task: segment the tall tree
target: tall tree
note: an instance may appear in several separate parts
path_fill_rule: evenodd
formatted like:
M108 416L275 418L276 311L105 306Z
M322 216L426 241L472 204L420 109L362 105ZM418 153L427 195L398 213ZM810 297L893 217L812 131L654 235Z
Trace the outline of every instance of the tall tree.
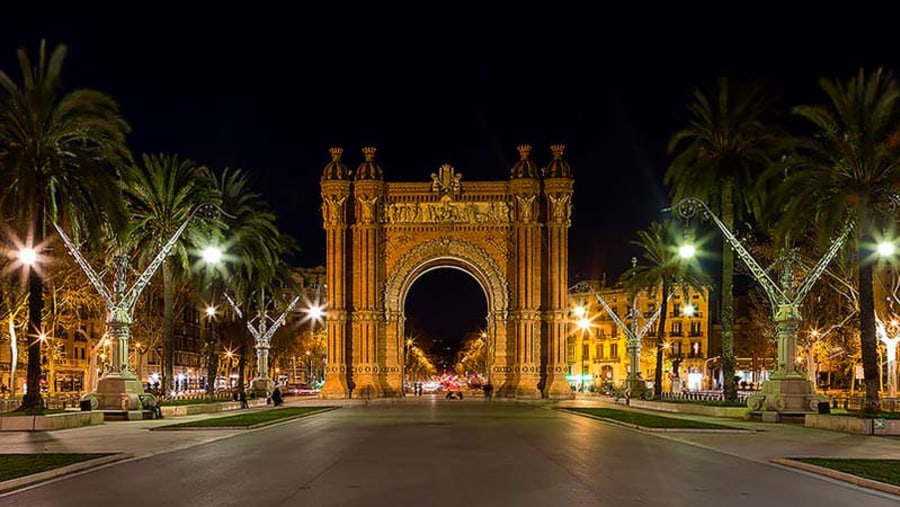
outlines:
M110 168L123 166L132 159L125 142L129 126L119 113L118 104L105 93L88 89L65 92L62 85L61 72L67 51L66 46L58 45L48 57L45 42L41 41L36 65L31 61L25 48L17 51L22 80L21 86L0 70L0 195L4 209L15 210L15 222L29 228L26 243L33 248L44 249L50 220L65 223L77 240L83 231L96 230L100 221L111 223L115 228L124 224L124 215ZM33 268L29 277L29 334L27 390L20 410L28 412L40 411L43 405L40 389L40 343L36 338L42 328L43 282L38 272Z
M782 130L767 121L774 110L770 95L760 87L732 85L726 78L719 78L714 89L709 92L695 89L694 100L688 106L688 125L669 140L669 152L673 157L663 181L670 186L674 202L686 197L696 197L706 201L728 229L733 231L735 222L761 213L761 195L756 191L759 177L783 155L787 142ZM723 383L725 398L730 401L736 400L734 344L734 250L723 240L721 261L722 269L719 286L722 351Z
M124 193L129 204L134 223L131 242L125 249L137 248L144 262L150 262L199 206L209 204L219 205L213 174L205 167L171 154L146 155L142 156L143 165L129 166L124 179ZM190 255L203 247L214 231L213 224L199 216L191 220L162 265L163 289L163 319L164 323L163 344L163 392L168 393L173 386L174 370L174 322L175 288L190 271Z
M865 410L878 412L880 404L874 293L873 289L876 241L886 232L894 230L900 185L900 87L890 72L879 69L869 73L861 69L857 75L844 81L837 79L819 79L819 85L827 100L824 104L794 107L794 113L807 120L814 130L798 148L798 154L782 187L781 196L785 206L780 229L788 230L795 224L814 223L822 241L829 241L831 235L849 215L855 222L854 233L849 246L857 268L860 343L866 387Z
M279 232L276 222L276 217L260 194L252 191L247 175L239 169L232 171L226 169L216 180L216 188L221 201L225 225L225 260L230 267L229 272L223 273L227 280L224 286L240 307L242 337L239 353L239 386L243 387L247 355L254 345L246 325L262 292L278 278L289 285L292 278L281 257L298 249L293 239Z
M690 288L702 293L709 283L691 260L681 258L678 254L677 242L679 238L678 230L674 223L670 221L664 223L654 222L645 230L637 231L637 239L630 243L642 249L642 255L647 264L639 264L624 274L620 280L627 291L633 294L643 290L651 294L659 292L661 312L658 323L656 338L656 368L654 376L654 396L660 399L662 391L663 356L667 315L667 303L672 290L681 290L687 302Z

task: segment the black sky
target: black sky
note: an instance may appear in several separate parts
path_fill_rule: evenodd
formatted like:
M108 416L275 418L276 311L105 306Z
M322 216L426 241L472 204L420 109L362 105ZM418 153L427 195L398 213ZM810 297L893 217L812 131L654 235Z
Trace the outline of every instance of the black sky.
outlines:
M549 144L563 142L576 177L569 278L609 276L612 280L628 267L634 249L627 243L668 204L662 177L667 164L666 141L685 121L685 105L694 86L706 86L718 75L763 81L780 94L786 114L791 105L821 101L815 79L849 75L860 67L900 69L895 19L883 4L854 3L834 12L816 3L806 7L730 2L669 8L650 3L623 7L610 3L543 3L492 10L484 3L416 3L394 9L338 3L195 2L41 3L31 6L5 6L0 21L0 68L19 80L14 50L24 44L34 53L40 38L70 46L64 72L66 86L98 88L117 98L134 131L129 140L135 152L173 152L216 168L242 168L251 172L256 186L277 212L281 228L295 236L303 250L294 262L305 267L324 264L324 238L319 210L319 176L331 146L344 146L345 160L352 168L361 161L360 147L374 145L387 180L426 180L441 163L450 163L468 179L505 179L517 156L516 144L532 143L537 164L549 161Z

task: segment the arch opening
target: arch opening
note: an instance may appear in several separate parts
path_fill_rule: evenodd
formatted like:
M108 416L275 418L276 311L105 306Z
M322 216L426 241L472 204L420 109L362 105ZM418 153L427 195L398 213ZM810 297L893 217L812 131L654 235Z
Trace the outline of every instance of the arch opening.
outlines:
M436 376L446 378L455 376L475 385L481 384L487 374L488 293L483 284L471 271L458 263L445 262L432 262L418 270L411 280L401 300L401 311L405 322L404 351L404 363L407 382L421 381L430 363Z

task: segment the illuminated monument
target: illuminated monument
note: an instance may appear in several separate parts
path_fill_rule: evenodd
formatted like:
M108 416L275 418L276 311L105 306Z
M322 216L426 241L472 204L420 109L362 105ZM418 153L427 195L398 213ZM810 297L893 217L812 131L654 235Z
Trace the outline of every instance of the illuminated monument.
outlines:
M562 145L551 146L552 160L540 170L531 159L531 146L518 146L520 157L510 171L509 181L467 181L449 165L443 165L425 182L387 182L375 158L376 148L363 148L364 161L352 172L342 161L342 148L331 148L332 161L325 167L321 181L323 219L326 236L328 366L321 396L327 399L401 397L403 372L404 307L408 291L417 278L432 269L449 267L463 270L475 278L485 292L488 311L488 372L497 396L527 399L572 397L566 378L568 235L572 214L573 176Z

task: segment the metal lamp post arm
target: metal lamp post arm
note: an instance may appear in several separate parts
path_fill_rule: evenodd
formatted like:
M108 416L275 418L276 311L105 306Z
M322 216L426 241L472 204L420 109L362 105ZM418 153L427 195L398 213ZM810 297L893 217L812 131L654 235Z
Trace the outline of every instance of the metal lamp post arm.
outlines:
M243 317L241 309L239 307L227 292L223 292L223 294L225 298L228 302L239 318Z
M803 280L798 288L793 301L796 305L801 302L811 289L814 284L823 273L830 262L837 254L847 239L853 227L853 221L848 221L845 225L840 235L834 241L825 256L821 258L818 262Z
M291 311L300 299L300 296L296 296L289 304L282 314L276 319L268 330L264 334L263 338L267 343L277 330L284 322L288 313Z
M694 197L688 197L680 201L675 207L678 214L684 218L689 218L695 214L697 207L703 208L703 212L721 231L724 237L761 285L774 305L787 304L790 300L777 284L770 278L768 274L744 248L742 244L711 210L704 201Z
M654 312L641 329L638 333L637 337L642 338L647 334L654 323L659 317L664 307L667 306L668 300L667 298L666 304L660 307ZM669 300L671 297L670 293Z
M104 302L108 311L112 311L116 306L109 291L101 279L79 252L72 241L64 232L58 224L52 221L52 224L63 241L69 252L76 261L100 295Z
M624 329L626 334L630 340L636 340L637 338L630 328L628 327L610 307L607 303L598 293L594 293L594 295L598 301L603 307L620 328Z
M120 305L128 309L132 309L140 294L149 283L156 270L161 266L165 259L174 247L176 243L191 221L200 210L208 206L204 204L197 207L193 210L163 247L147 268L144 271L129 291Z

